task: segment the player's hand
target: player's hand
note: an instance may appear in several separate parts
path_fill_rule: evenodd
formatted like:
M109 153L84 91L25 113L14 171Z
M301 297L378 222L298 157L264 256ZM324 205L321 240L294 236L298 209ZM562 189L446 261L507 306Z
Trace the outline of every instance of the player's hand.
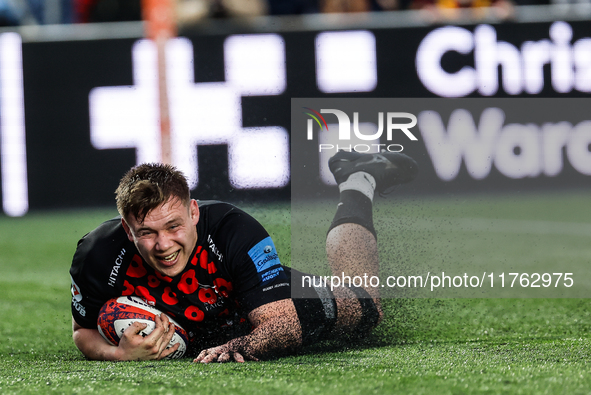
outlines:
M256 357L248 354L243 350L239 350L237 347L232 345L232 341L223 345L211 348L201 351L199 355L195 358L193 362L207 363L214 362L224 363L233 361L242 363L247 360L259 361Z
M135 322L130 325L124 332L121 338L118 348L118 360L159 360L167 357L178 349L179 343L167 350L167 347L175 333L175 325L171 323L166 315L155 316L155 328L148 336L144 337L140 332L148 326L145 323Z

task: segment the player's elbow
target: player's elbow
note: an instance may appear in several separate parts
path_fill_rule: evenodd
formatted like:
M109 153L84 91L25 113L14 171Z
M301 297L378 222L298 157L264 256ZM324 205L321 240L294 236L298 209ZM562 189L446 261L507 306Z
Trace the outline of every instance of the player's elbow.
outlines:
M79 350L88 358L89 356L85 353L84 340L84 328L79 325L75 320L76 319L72 318L72 338L74 343Z
M78 345L82 342L83 332L84 328L77 323L73 317L72 318L72 337L74 342L76 346L80 349L80 345Z
M100 336L96 330L85 328L81 326L72 318L72 337L75 345L86 358L93 360L111 360L115 358L110 358L106 355L102 342L96 336Z
M77 341L79 340L80 336L80 330L82 327L77 323L73 317L72 318L72 337L75 344L77 345Z

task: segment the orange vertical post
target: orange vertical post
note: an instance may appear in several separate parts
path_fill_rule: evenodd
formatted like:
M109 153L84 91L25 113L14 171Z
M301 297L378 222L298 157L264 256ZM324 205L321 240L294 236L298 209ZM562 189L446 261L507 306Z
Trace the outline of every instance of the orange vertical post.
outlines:
M146 27L146 36L155 42L157 51L158 92L159 108L160 133L161 137L161 159L162 163L172 163L172 157L169 106L166 71L166 42L177 34L176 27L175 0L142 0L142 9L143 17Z

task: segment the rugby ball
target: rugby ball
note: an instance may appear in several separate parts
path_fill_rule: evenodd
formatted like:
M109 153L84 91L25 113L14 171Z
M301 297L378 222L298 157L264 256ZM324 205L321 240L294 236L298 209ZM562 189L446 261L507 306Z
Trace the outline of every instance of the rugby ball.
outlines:
M100 310L97 324L98 330L102 337L108 342L113 345L118 345L121 337L126 328L130 326L134 322L146 323L148 326L139 333L144 337L150 334L155 328L155 316L161 314L161 311L150 305L140 298L135 296L123 296L108 300ZM176 321L169 317L169 319L175 326L175 333L167 348L171 347L180 342L179 348L166 359L173 359L180 358L185 354L188 344L188 337L187 333Z

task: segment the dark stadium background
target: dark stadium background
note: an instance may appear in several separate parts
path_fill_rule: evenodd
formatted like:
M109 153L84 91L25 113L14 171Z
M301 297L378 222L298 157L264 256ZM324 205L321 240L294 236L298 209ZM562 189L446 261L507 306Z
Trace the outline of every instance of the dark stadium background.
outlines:
M104 37L97 39L42 38L23 35L23 65L29 210L112 206L114 190L121 175L135 163L134 149L117 149L97 150L90 144L88 95L91 89L102 86L133 85L131 50L133 43L141 38L141 29L137 28L137 37L131 34L124 38ZM289 132L291 128L291 98L437 98L419 80L415 66L416 49L426 35L439 26L389 27L368 24L333 27L326 25L315 28L279 27L275 30L285 41L287 87L284 92L276 96L242 97L243 127L281 126ZM316 85L314 39L320 31L339 30L370 30L375 37L378 80L376 88L370 92L322 93ZM195 197L241 201L254 199L260 201L290 200L291 184L280 188L240 190L232 188L228 180L227 146L223 145L198 146L200 184L193 192ZM412 191L418 193L439 193L451 190L484 191L501 189L519 191L559 188L578 188L587 186L589 177L576 172L566 163L561 174L551 179L541 176L535 179L507 180L494 172L479 184L470 179L464 169L458 178L448 185L435 179L430 188L415 187ZM195 56L194 67L196 83L224 81L224 63L223 42L231 34L266 34L270 28L259 29L254 26L237 24L223 29L196 28L181 30L180 35L189 38L193 45ZM519 48L524 42L549 39L550 20L525 23L491 23L497 33L497 40L509 42ZM493 97L550 98L585 98L589 94L573 90L567 93L557 93L550 82L550 65L544 65L544 89L537 95L525 94L509 96L501 87ZM442 68L452 72L472 63L473 56L448 52L442 59ZM588 22L570 20L573 33L572 41L591 36L591 26ZM415 153L428 174L435 175L427 158L421 158L421 148ZM477 24L465 24L463 28L473 31ZM467 96L473 98L482 97L477 91Z

